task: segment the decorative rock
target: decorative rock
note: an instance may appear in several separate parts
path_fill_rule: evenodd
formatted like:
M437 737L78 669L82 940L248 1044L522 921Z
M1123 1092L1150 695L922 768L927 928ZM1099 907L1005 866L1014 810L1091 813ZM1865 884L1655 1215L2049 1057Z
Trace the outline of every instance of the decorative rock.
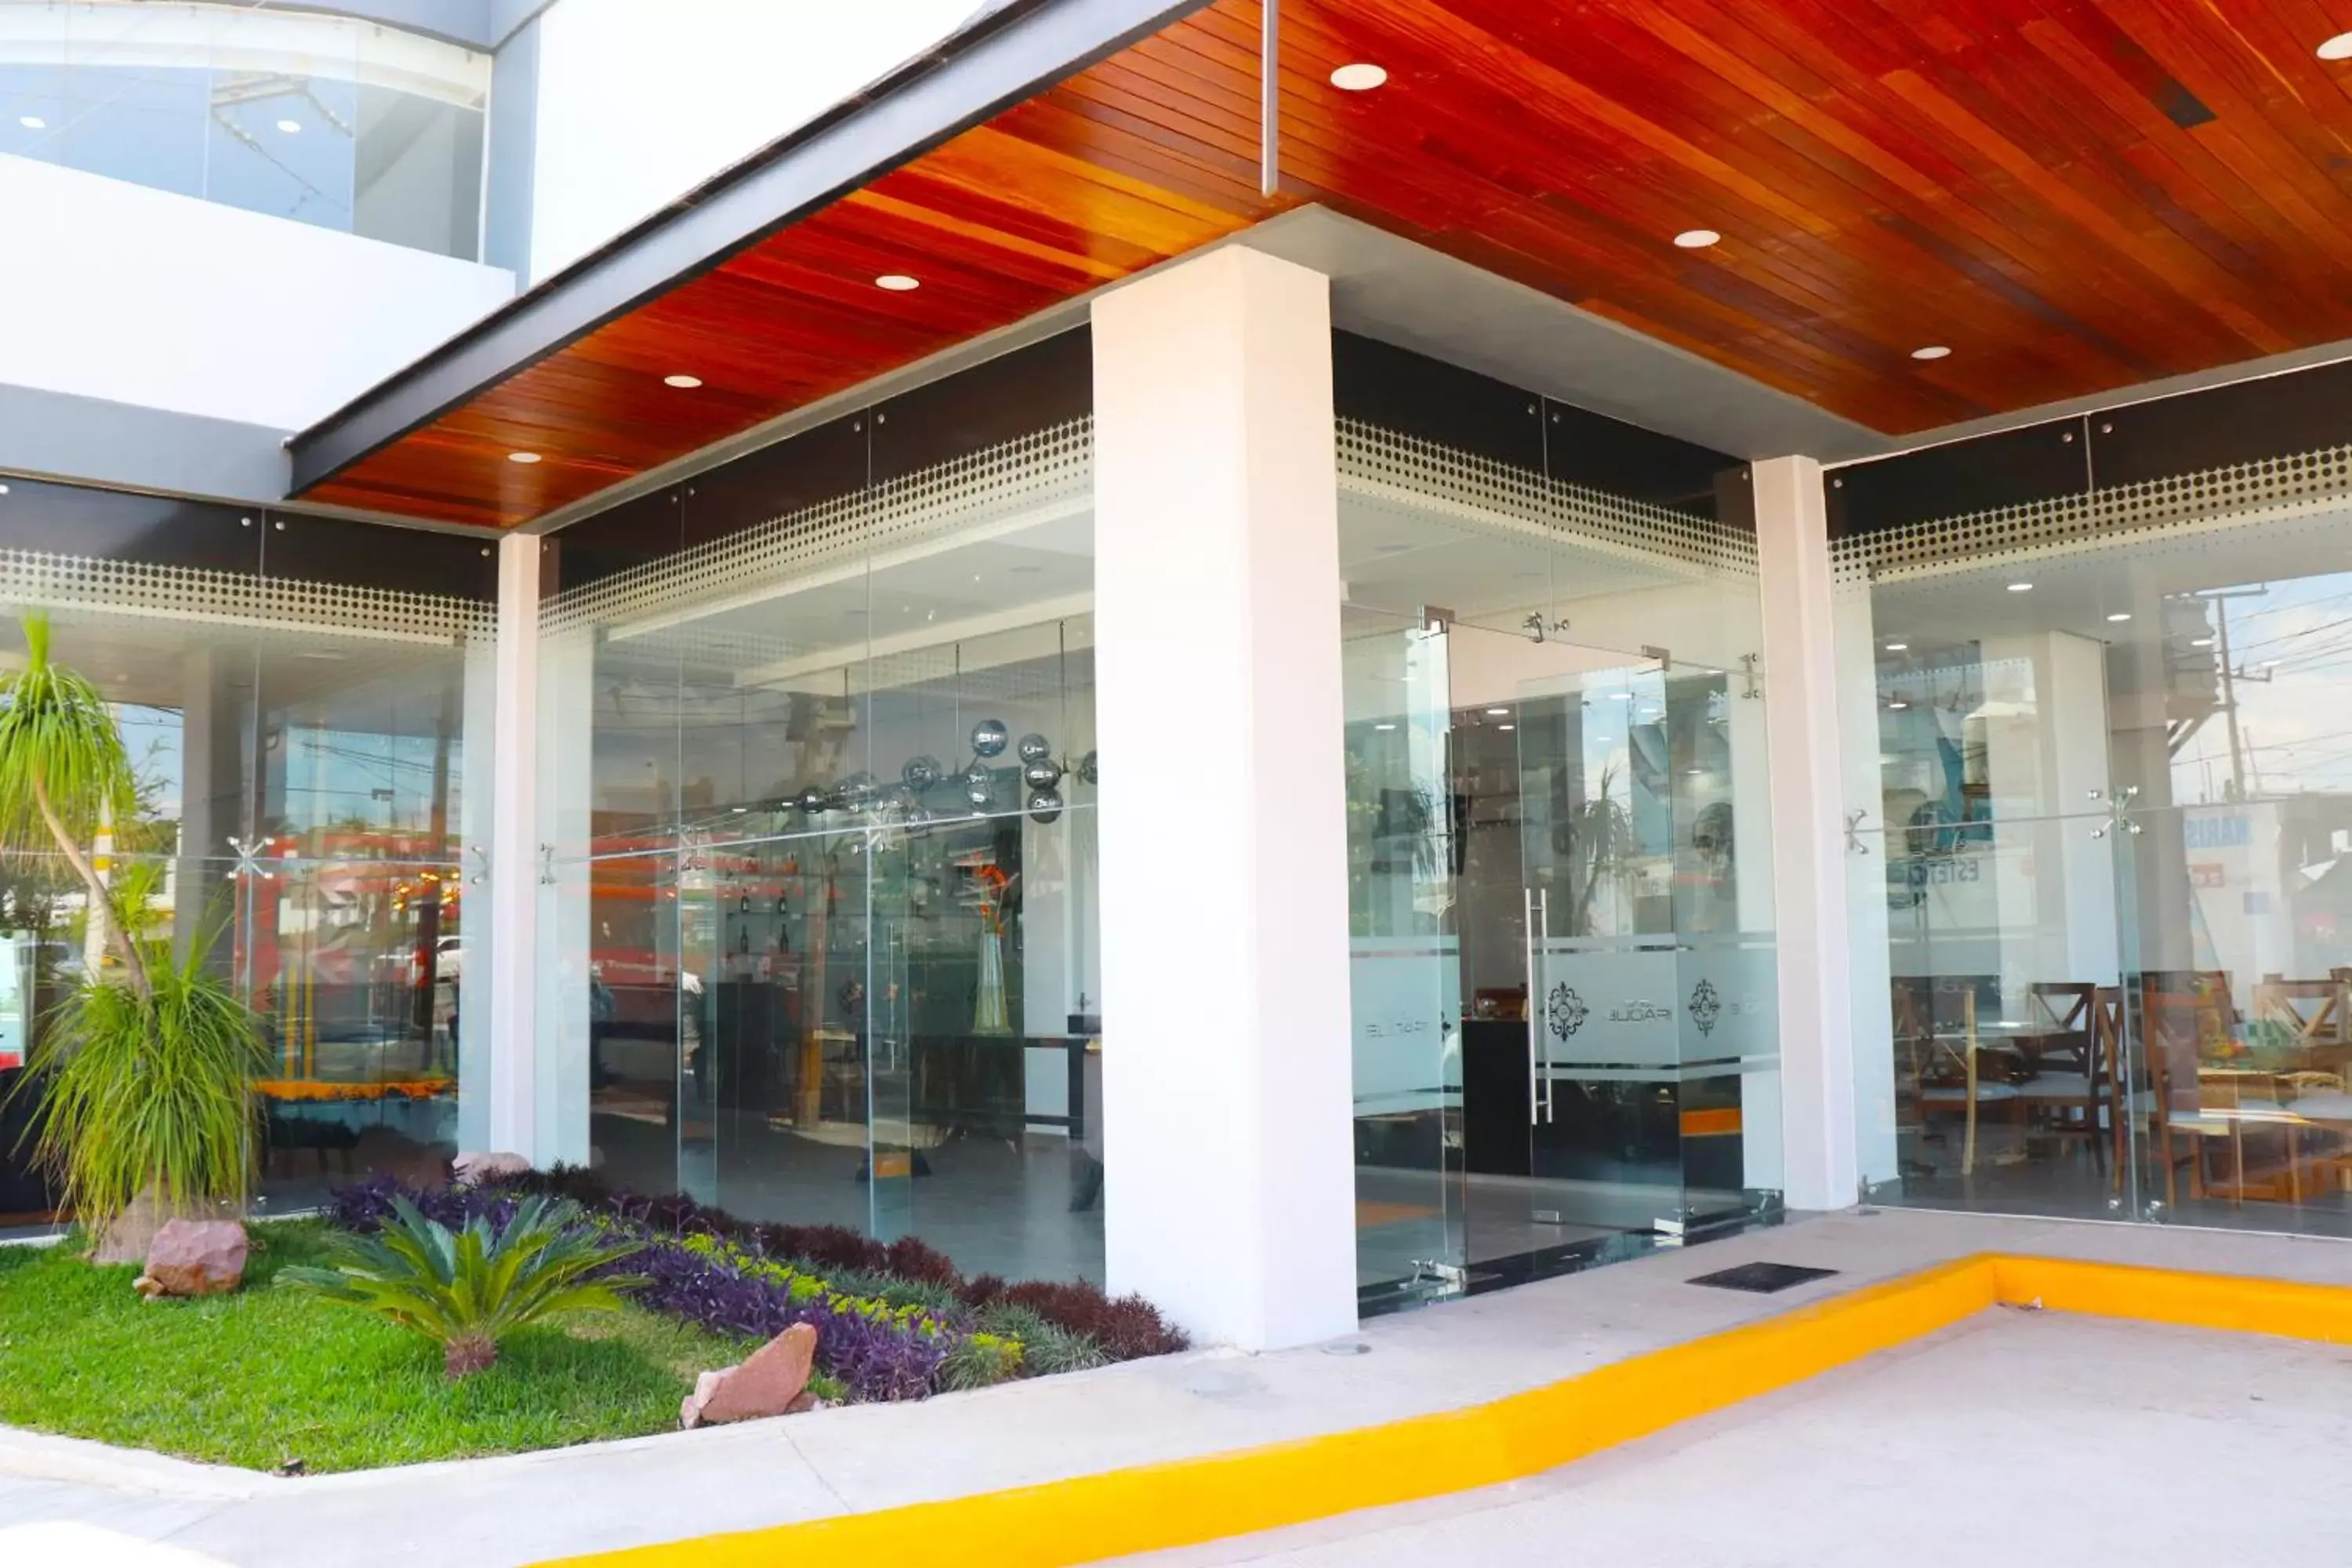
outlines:
M240 1284L249 1248L244 1226L236 1221L173 1219L163 1225L156 1235L135 1288L148 1298L163 1295L194 1297L233 1291Z
M685 1428L779 1415L802 1407L818 1338L814 1325L803 1323L786 1329L738 1366L699 1373L694 1392L682 1402L681 1424Z
M137 1194L129 1207L101 1229L91 1250L90 1262L100 1265L140 1264L145 1260L158 1234L173 1219L237 1220L239 1213L235 1205L217 1203L191 1205L175 1211L164 1202L159 1191L152 1185Z
M461 1184L473 1185L508 1176L524 1174L532 1170L530 1161L521 1155L510 1152L467 1152L459 1154L451 1166L452 1180Z

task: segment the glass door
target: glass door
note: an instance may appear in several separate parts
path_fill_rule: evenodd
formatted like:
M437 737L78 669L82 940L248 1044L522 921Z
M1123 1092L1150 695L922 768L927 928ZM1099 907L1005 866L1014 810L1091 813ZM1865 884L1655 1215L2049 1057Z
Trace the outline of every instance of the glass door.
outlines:
M1450 663L1464 867L1458 886L1465 994L1465 1222L1471 1267L1508 1279L1571 1268L1748 1221L1775 1205L1779 1184L1777 1004L1768 858L1738 853L1738 825L1766 820L1762 704L1753 680L1654 649L1636 652L1534 635L1456 627Z
M1467 1285L1463 1193L1464 1070L1461 943L1456 934L1455 880L1459 868L1449 707L1448 633L1442 617L1410 618L1349 606L1344 610L1343 663L1360 1295L1367 1310L1454 1293Z

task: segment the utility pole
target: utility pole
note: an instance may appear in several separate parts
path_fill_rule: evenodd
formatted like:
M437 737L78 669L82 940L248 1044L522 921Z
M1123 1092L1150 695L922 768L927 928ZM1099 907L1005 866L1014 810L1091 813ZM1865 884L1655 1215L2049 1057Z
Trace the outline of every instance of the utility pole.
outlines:
M2231 781L2232 799L2242 800L2246 797L2245 760L2235 698L2234 676L2227 620L2226 598L2218 595L2214 598L2222 700L2230 743L2232 773Z

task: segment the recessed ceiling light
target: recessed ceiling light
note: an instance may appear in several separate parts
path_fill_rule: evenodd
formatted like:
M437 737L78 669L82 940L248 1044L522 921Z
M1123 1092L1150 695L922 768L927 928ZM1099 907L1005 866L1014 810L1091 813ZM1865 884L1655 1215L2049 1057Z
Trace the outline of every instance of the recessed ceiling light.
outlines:
M537 464L542 460L541 453L526 450L518 450L508 453L508 460L513 463L524 465Z
M1908 646L1906 642L1890 642L1885 645L1885 651L1891 652L1899 652L1906 650Z
M1610 693L1610 697L1613 700L1622 701L1633 701L1632 694L1628 692L1618 691Z
M1507 706L1496 706L1486 709L1486 714L1490 716L1507 716L1510 710Z
M887 291L898 292L913 291L920 287L919 279L906 274L891 273L879 276L875 279L876 286Z
M1505 723L1497 726L1498 731L1515 731L1516 725L1509 723Z
M2017 582L2007 584L2007 591L2013 593L2022 593L2032 591L2033 584L2030 582Z
M2336 35L2326 39L2318 46L2315 52L2319 58L2333 61L2352 59L2352 31Z
M19 126L28 130L38 131L47 129L47 122L42 117L35 115L23 115L18 118Z
M2133 617L2130 612L2119 612L2110 614L2105 616L2106 621L2110 623L2122 623L2130 621Z
M1933 361L1948 357L1952 352L1949 347L1942 345L1927 345L1911 351L1911 358L1921 361Z
M1904 700L1897 699L1889 701L1888 706L1891 710L1906 710L1910 705Z
M1375 729L1383 731L1393 731L1398 726L1392 722L1381 722L1374 725Z
M2190 639L2189 647L2200 648L2208 648L2214 646L2215 639L2210 637Z
M1333 86L1346 91L1358 92L1374 89L1385 84L1389 74L1385 68L1376 64L1359 62L1341 66L1332 72L1329 79Z
M700 387L703 384L701 378L689 374L678 374L667 375L664 379L665 384L677 389L692 389Z
M1718 244L1722 237L1718 232L1706 228L1695 228L1677 233L1672 242L1678 247L1688 249L1706 248Z
M293 119L288 118L276 121L276 127L281 133L293 134L300 132L303 128L301 122Z

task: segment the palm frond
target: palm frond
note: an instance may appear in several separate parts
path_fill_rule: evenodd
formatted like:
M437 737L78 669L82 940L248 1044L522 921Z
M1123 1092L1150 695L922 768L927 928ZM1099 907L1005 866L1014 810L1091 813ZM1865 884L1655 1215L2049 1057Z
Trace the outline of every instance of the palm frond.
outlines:
M618 1310L626 1304L623 1292L642 1281L633 1277L592 1276L637 1249L635 1241L612 1241L590 1226L576 1205L535 1195L521 1201L507 1222L495 1227L479 1214L457 1231L425 1215L404 1195L394 1200L394 1212L374 1237L343 1237L329 1268L287 1268L278 1277L287 1284L317 1291L324 1300L369 1310L443 1344L453 1377L480 1363L455 1349L492 1345L515 1330L574 1313Z
M38 1092L28 1133L36 1160L56 1178L68 1205L94 1231L110 1222L151 1186L171 1212L186 1213L223 1204L241 1205L247 1194L258 1116L251 1084L267 1068L267 1047L258 1019L226 982L205 969L202 943L182 963L156 967L145 993L89 975L50 1013L27 1052L26 1068L11 1094Z

